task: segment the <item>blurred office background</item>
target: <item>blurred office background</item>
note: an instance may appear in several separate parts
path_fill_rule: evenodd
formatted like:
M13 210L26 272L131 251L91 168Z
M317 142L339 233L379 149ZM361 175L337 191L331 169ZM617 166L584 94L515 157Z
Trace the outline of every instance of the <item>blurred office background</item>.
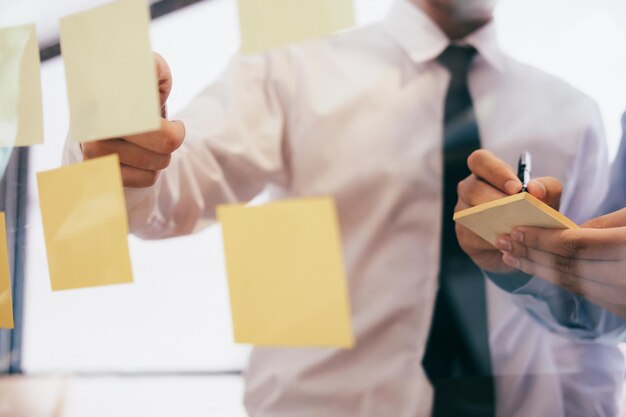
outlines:
M131 252L136 284L56 293L50 291L45 250L34 173L59 166L68 123L63 62L55 53L59 17L107 2L103 0L0 0L0 26L37 21L41 47L49 57L42 64L46 144L30 148L23 252L24 267L19 276L25 284L16 301L23 319L11 339L14 348L11 371L32 375L77 374L83 377L67 383L68 397L64 416L183 416L218 415L224 417L245 416L241 402L243 390L242 374L250 348L233 344L219 227L214 227L194 236L157 242L143 242L131 236ZM620 115L626 108L626 2L621 0L502 0L496 12L502 47L515 57L558 76L595 98L601 106L612 156L620 139ZM174 88L168 104L172 115L184 106L201 88L215 79L238 49L239 39L236 0L164 1L153 3L154 10L164 15L152 21L151 34L153 48L167 59L174 75ZM382 17L392 0L355 0L358 25L366 25ZM559 111L546 107L545 112Z

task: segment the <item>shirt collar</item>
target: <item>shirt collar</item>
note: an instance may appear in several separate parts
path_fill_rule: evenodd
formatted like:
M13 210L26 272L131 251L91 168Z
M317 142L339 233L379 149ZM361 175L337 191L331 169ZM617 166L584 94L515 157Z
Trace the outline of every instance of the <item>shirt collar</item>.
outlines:
M422 64L435 59L441 54L450 43L444 32L418 7L406 0L395 0L389 12L383 21L383 25L391 37L402 47L412 60L418 64ZM495 24L491 22L456 43L463 45L470 45L477 49L480 56L487 62L501 71L504 65L504 55L498 44Z

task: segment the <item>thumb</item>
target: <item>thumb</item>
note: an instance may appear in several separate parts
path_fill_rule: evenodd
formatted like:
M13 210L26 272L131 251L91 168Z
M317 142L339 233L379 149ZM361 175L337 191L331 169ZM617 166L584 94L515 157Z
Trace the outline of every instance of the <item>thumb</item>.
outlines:
M542 177L531 180L528 186L528 192L535 197L556 210L559 210L561 197L563 189L560 181L552 177Z
M497 157L491 152L483 148L472 153L467 160L468 167L474 175L507 195L512 195L517 193L522 189L522 184L510 166L505 162Z
M172 88L173 81L171 71L168 64L162 56L158 53L154 52L155 63L156 67L160 100L161 107L164 107L166 103Z
M591 228L602 229L624 227L626 226L626 208L603 216L600 216L585 223L580 227L587 228Z

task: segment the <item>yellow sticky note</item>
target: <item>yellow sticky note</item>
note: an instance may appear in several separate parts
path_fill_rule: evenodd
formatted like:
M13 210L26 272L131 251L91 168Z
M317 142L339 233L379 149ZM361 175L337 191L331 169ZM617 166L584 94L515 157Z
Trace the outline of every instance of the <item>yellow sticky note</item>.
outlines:
M497 237L504 234L509 234L515 227L522 226L563 229L569 229L578 227L573 221L531 195L524 192L489 202L455 213L454 221L468 228L485 240L495 246Z
M241 40L241 53L254 53L289 43L327 35L333 32L355 26L355 17L353 0L238 0Z
M11 281L9 264L6 225L5 213L0 213L0 328L10 329L14 328L13 312L11 288Z
M149 36L149 12L146 0L119 0L97 8L63 18L60 23L60 40L65 66L70 114L70 138L76 142L122 137L160 129L160 109L155 61L151 50Z
M133 282L127 237L128 231L127 216L118 156L113 155L37 174L40 202L52 289L53 291Z
M346 280L343 264L337 215L334 200L327 198L315 198L278 202L256 207L234 206L219 206L217 212L218 218L222 225L225 255L229 284L235 338L237 342L265 346L339 347L348 349L354 345Z
M0 103L0 147L26 146L43 143L43 117L39 52L35 26L31 24L6 28L0 28Z

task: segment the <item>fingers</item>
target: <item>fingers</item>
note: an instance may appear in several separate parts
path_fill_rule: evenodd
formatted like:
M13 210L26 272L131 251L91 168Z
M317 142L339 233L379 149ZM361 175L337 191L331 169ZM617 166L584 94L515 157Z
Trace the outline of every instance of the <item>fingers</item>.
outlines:
M518 193L522 188L521 182L511 167L492 153L486 150L477 150L468 159L468 166L472 172L471 176L460 182L457 189L459 198L455 211L472 207ZM490 272L503 273L511 273L514 269L502 262L502 253L477 235L462 226L457 225L457 237L462 248L478 266ZM549 194L547 188L553 189L550 183L544 184L543 180L536 184L537 192L544 191L540 196L546 198Z
M141 169L155 171L165 169L169 164L171 159L171 155L158 154L134 144L121 139L113 139L94 142L86 144L83 148L83 153L84 159L92 159L101 156L113 154L118 154L120 163L127 166Z
M602 216L591 220L581 226L581 227L586 228L604 229L611 228L615 228L626 227L626 208L619 211Z
M149 187L155 184L161 170L166 168L169 164L171 159L171 155L163 155L155 153L120 139L118 140L109 140L93 142L85 145L83 149L83 156L85 160L111 154L118 154L123 182L123 187L136 188Z
M528 185L528 192L535 197L557 210L559 209L561 197L563 189L560 181L552 177L543 177L532 180Z
M491 185L505 195L512 195L517 193L522 190L522 185L519 179L511 167L488 150L479 150L472 153L468 159L468 166L474 175L479 179L486 183ZM556 178L550 177L543 177L531 181L528 186L529 193L554 208L559 209L562 190L562 185Z
M520 191L522 184L507 164L494 156L490 151L480 150L473 153L468 159L468 166L472 172L470 176L458 184L457 190L459 198L455 211L464 209L502 198ZM457 238L461 247L479 267L487 271L497 273L509 273L515 270L502 262L501 252L467 228L457 224L456 228Z
M553 269L565 274L609 285L626 287L626 281L623 279L626 274L626 261L622 260L594 260L578 259L559 255L530 248L513 241L512 245L503 250L509 253L518 259L525 259L530 261Z
M458 208L461 209L472 207L491 201L508 196L506 194L472 174L472 175L459 183L457 189L459 197L459 204Z
M510 166L489 151L483 149L473 152L468 159L468 166L474 175L496 188L507 195L512 195L518 193L522 188L522 183Z
M169 121L162 118L162 125L161 130L153 132L126 137L125 140L141 147L160 154L170 154L179 148L183 143L185 135L185 128L183 123L178 121Z
M626 247L624 243L618 245L618 241L623 238L620 233L612 230L607 234L599 233L593 229L578 229L562 230L521 227L513 230L509 238L513 244L517 243L529 249L534 249L569 258L592 260L602 260L606 261L619 260L625 257ZM507 236L502 238L506 240Z
M156 182L159 176L160 171L146 170L128 166L124 165L121 165L121 171L123 182L124 187L131 188L142 188L149 187L153 186Z
M501 274L511 273L515 270L502 262L502 255L500 251L495 249L492 245L462 225L456 223L456 231L458 240L461 247L474 262L478 266L482 269L491 272Z
M473 252L471 253L486 251L491 251L494 249L492 245L473 232L469 229L464 226L457 223L455 226L457 237L462 248L467 252Z
M82 145L83 156L86 160L116 153L119 157L124 186L133 188L144 187L149 187L155 184L160 171L168 167L171 161L172 153L182 145L185 135L185 129L182 122L172 122L162 119L162 127L159 131L136 135L123 139L116 139L104 140L86 143Z
M513 241L519 243L526 247L570 258L591 260L614 261L626 259L626 228L600 229L570 229L564 230L520 227L513 230L509 238Z

